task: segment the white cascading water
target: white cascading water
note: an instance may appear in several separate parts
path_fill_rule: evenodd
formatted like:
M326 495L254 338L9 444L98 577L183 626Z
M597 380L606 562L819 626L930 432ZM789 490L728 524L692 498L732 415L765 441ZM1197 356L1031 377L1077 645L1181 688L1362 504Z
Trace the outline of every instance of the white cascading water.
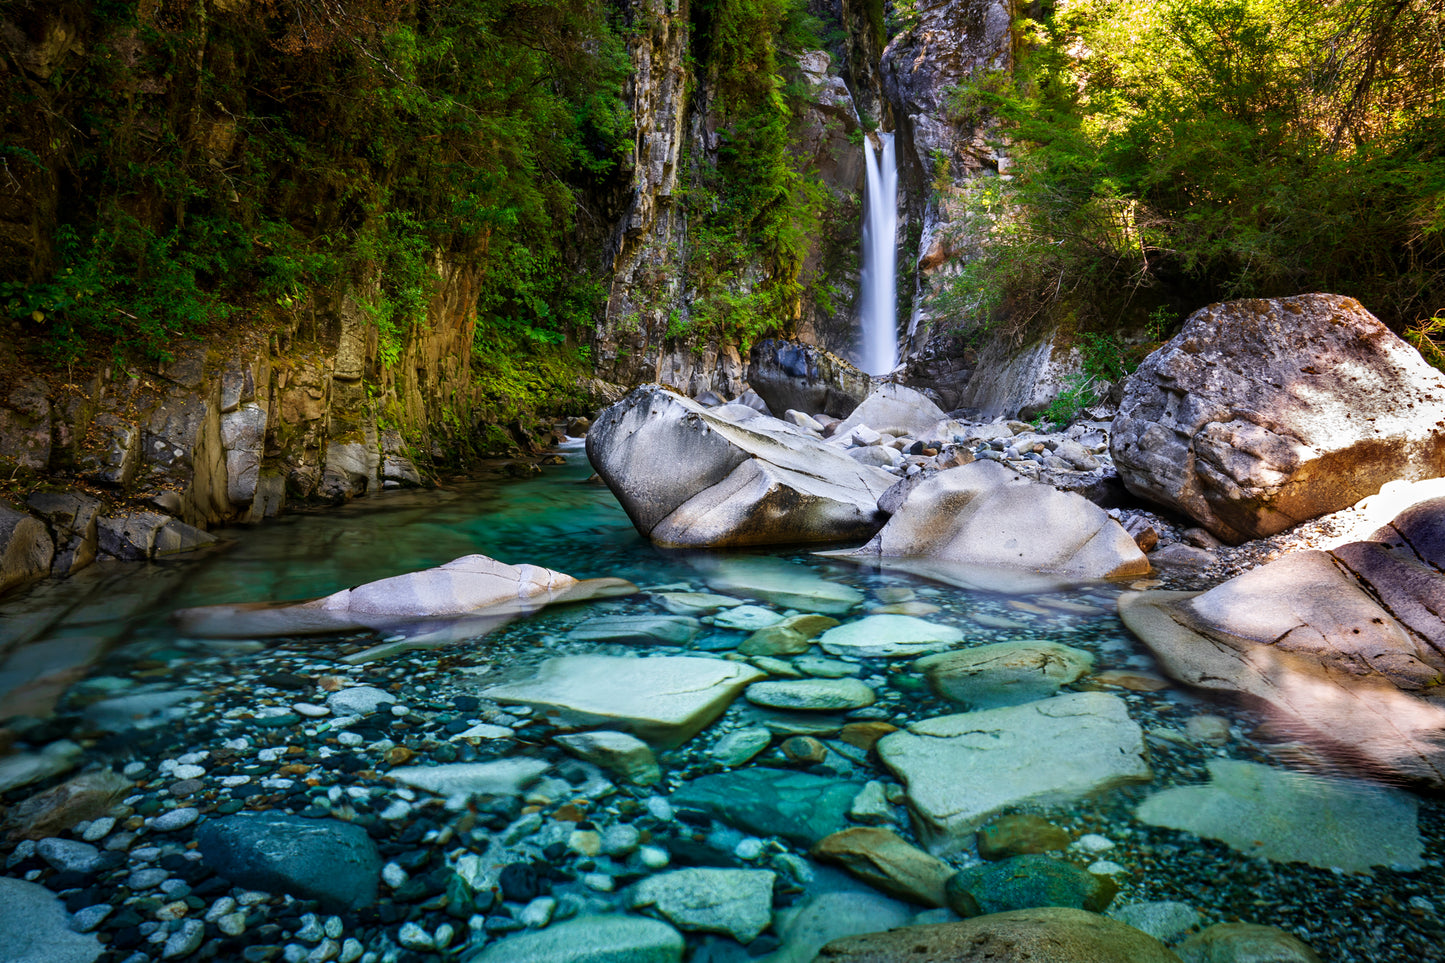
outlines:
M865 139L864 148L867 181L866 186L860 295L861 344L859 354L859 366L870 375L888 374L898 363L896 296L897 167L895 159L893 133L876 134L881 146L874 151L871 139Z

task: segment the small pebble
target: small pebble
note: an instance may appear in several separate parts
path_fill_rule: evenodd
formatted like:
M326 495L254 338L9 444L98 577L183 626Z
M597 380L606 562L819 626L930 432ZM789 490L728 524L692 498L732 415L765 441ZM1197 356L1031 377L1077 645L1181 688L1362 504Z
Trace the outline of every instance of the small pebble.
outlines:
M171 810L153 818L149 824L151 829L162 832L172 832L188 827L197 821L199 814L199 810L193 807L185 807Z

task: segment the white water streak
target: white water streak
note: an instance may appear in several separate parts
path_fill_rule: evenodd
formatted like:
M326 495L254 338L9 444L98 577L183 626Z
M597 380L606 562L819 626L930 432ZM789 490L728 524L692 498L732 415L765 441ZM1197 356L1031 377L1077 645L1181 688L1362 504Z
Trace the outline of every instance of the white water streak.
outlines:
M861 342L858 363L863 370L872 375L885 375L898 365L896 300L897 244L897 173L893 133L876 134L882 148L875 152L870 139L865 139L864 148L867 177L860 294Z

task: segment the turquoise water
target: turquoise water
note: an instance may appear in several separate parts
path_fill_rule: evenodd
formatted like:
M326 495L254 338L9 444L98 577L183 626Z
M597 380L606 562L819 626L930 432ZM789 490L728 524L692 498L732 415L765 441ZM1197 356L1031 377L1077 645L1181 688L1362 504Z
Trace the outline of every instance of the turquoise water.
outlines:
M1100 856L1124 868L1117 905L1167 899L1191 904L1210 922L1238 919L1275 925L1304 936L1326 960L1445 960L1445 876L1436 855L1445 843L1445 816L1436 798L1403 794L1416 807L1425 859L1415 868L1341 872L1239 852L1219 842L1145 824L1135 817L1135 807L1163 787L1205 784L1211 761L1224 759L1340 776L1340 772L1310 746L1283 740L1246 708L1161 683L1155 663L1112 613L1119 586L1093 585L1043 592L973 592L897 572L879 571L798 551L762 553L861 590L867 607L902 598L937 609L924 618L964 629L966 645L1045 638L1083 649L1095 658L1095 674L1073 686L1115 692L1146 733L1154 783L1106 792L1092 798L1030 807L1073 832L1101 834L1116 844ZM380 494L328 512L291 514L261 527L220 533L229 544L203 556L146 565L99 565L66 582L50 582L0 602L0 639L22 648L0 672L0 684L93 658L95 674L121 674L141 668L184 683L189 669L221 653L237 662L286 655L286 643L241 650L184 639L166 621L173 609L209 604L309 598L479 552L509 563L540 564L582 578L621 576L646 589L670 588L706 591L706 575L726 554L661 551L639 537L609 491L595 482L579 448L537 477L513 480L500 474L450 481L436 491ZM565 637L568 629L594 614L660 614L648 596L558 608L439 653L410 653L404 669L444 686L447 666L492 662L518 668L558 651L588 651ZM862 674L887 677L889 710L913 720L956 712L905 671L908 660L873 661ZM1190 717L1223 716L1231 731L1222 747L1185 737ZM698 756L710 741L706 733L662 760L676 772L700 772ZM735 645L727 633L708 631L694 644L700 649ZM327 643L296 643L297 658L327 659ZM734 723L747 709L741 699L723 722ZM358 637L346 652L377 641Z

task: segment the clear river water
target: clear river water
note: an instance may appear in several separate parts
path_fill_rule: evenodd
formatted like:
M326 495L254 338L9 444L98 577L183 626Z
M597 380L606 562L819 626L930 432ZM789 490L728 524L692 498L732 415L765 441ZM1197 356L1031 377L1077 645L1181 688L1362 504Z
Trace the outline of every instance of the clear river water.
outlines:
M278 689L281 675L313 680L331 674L390 689L408 710L384 745L408 746L412 764L458 759L446 735L470 724L467 680L521 676L548 655L589 653L677 654L677 647L579 640L568 633L598 614L664 615L653 594L555 607L477 639L358 663L345 661L380 641L363 633L334 639L208 640L186 638L169 625L168 613L186 606L305 598L480 552L509 563L534 562L581 578L617 576L646 591L706 591L718 565L778 566L781 572L805 571L861 591L864 601L846 620L883 605L905 605L929 621L963 630L963 647L1021 640L1053 640L1093 655L1093 670L1065 689L1115 694L1144 733L1153 780L1078 798L1036 801L1006 811L1041 815L1078 841L1061 856L1114 881L1112 909L1168 900L1188 905L1207 924L1234 920L1267 924L1297 935L1328 961L1445 960L1445 807L1436 796L1359 782L1249 709L1170 684L1112 611L1120 585L1090 585L1039 593L980 592L795 551L684 554L655 548L639 536L608 490L593 481L580 448L538 477L510 478L500 474L449 481L437 490L376 494L335 510L291 513L263 526L228 532L224 549L149 565L105 564L0 600L0 637L12 652L0 668L0 692L49 674L53 683L10 693L7 716L60 699L52 722L31 724L44 736L78 738L89 760L124 766L141 786L127 803L177 792L204 815L262 806L338 808L332 779L311 748L331 738L327 722L286 713L292 701L324 702L325 693ZM658 809L619 796L593 801L596 827L635 818L655 840L673 840L671 865L760 865L736 828L658 823ZM1138 807L1163 791L1218 782L1222 759L1300 775L1286 792L1268 785L1194 798L1185 808L1215 811L1239 838L1227 841L1141 819ZM718 721L682 746L659 752L664 782L631 795L643 802L720 768L711 752L721 735L744 727L770 726L780 737L748 766L789 766L777 745L789 726L739 697ZM879 694L875 706L852 717L899 724L962 711L933 693L907 660L861 659L853 671ZM122 693L183 688L192 694L188 712L135 738L119 740L68 727L93 702ZM512 924L486 927L420 902L344 924L368 950L395 945L404 919L433 935L446 924L451 957L507 934ZM312 779L257 797L230 787L251 769L230 759L245 736L313 761ZM688 932L692 960L792 959L785 913L790 900L811 898L814 882L781 899L773 929L744 948L721 936ZM442 807L409 791L399 794L413 815L391 816L393 852L423 843L433 848L431 867L456 866ZM544 851L575 878L614 872L616 894L599 882L559 901L570 913L615 901L639 872L635 859L596 857L595 867L553 847ZM827 753L812 771L897 786L876 758L834 738L841 718L795 728L818 733ZM224 958L239 945L296 942L295 924L282 909L251 915L248 934L207 953ZM160 956L169 924L96 931L110 941ZM335 777L370 792L376 812L396 802L381 766ZM506 754L557 760L559 753L521 718ZM708 656L729 655L746 634L711 626L685 647ZM209 751L199 786L178 789L162 760ZM102 876L90 895L156 912L152 903ZM42 863L11 856L5 874L48 879ZM968 847L948 857L959 868L981 863ZM423 943L392 958L438 959ZM903 806L897 805L895 830L912 839ZM818 878L841 887L859 885L820 868ZM555 799L530 806L556 819ZM1315 803L1344 791L1342 809ZM768 853L806 850L770 840ZM462 745L461 760L487 755Z

